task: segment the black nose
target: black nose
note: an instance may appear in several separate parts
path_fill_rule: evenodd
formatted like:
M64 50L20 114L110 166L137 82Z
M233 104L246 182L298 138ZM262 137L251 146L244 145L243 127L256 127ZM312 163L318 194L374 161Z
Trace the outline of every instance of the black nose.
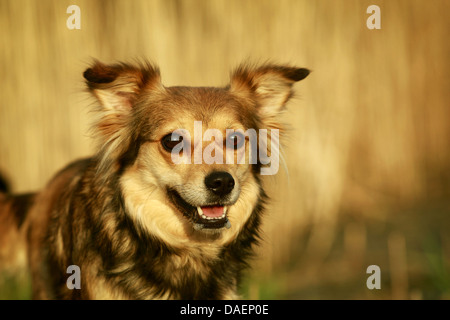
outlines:
M235 183L234 179L229 173L221 171L216 171L206 176L205 181L205 186L209 189L215 194L220 196L224 196L230 193L234 187Z

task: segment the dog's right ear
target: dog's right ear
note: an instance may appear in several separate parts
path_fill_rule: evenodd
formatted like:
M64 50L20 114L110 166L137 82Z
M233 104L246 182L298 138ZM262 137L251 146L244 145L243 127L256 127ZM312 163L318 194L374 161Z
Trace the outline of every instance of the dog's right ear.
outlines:
M277 117L284 108L286 103L291 97L293 93L292 87L294 83L302 80L308 76L310 72L308 69L282 65L266 64L258 67L250 65L243 64L234 71L231 76L230 88L231 92L240 96L254 100L257 105L257 113L267 128L279 128Z
M104 109L112 111L123 111L127 112L133 105L138 95L144 87L164 88L161 83L159 69L146 62L138 66L121 63L123 64L106 65L96 60L91 68L87 69L83 74L89 89L99 101Z

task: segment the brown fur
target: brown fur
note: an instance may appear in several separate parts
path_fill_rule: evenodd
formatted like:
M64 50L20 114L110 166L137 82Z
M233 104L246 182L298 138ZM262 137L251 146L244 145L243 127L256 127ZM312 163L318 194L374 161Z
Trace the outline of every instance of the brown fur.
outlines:
M194 138L194 121L202 121L202 129L215 128L224 133L226 129L281 129L276 117L291 96L293 83L307 77L309 70L268 64L258 67L242 66L232 73L230 85L224 88L163 87L158 68L148 63L137 65L122 64L108 65L96 62L84 74L89 90L99 101L98 118L94 127L98 143L98 152L94 157L76 162L63 169L40 193L19 198L0 194L0 261L14 262L18 258L12 253L21 252L26 248L33 281L33 297L39 299L231 299L236 298L240 277L258 237L258 229L266 196L259 175L261 163L249 164L250 153L246 144L246 164L174 164L161 142L163 137L177 129L187 129ZM234 179L234 186L227 196L215 196L205 185L205 177L212 172L227 172ZM198 223L197 208L211 205L226 207L226 217L213 223ZM67 269L72 264L81 268L81 289L69 290L66 285ZM193 155L196 140L192 140L191 146ZM231 228L225 228L225 221L229 221ZM27 204L20 206L20 199Z

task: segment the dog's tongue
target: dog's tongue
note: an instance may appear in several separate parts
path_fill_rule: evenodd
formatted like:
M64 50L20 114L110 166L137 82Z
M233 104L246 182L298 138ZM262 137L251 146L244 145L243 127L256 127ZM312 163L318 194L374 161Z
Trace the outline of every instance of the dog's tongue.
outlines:
M210 206L206 207L201 207L202 211L205 216L212 217L216 218L222 216L224 212L224 207L222 206Z

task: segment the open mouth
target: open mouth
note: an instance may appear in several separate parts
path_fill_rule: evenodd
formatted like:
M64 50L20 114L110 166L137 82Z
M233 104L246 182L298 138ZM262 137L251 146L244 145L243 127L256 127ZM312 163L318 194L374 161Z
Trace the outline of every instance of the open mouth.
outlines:
M203 206L194 206L185 201L178 193L178 192L172 189L169 189L168 192L169 197L175 205L179 211L181 211L186 218L192 223L195 230L210 229L230 228L231 225L227 217L228 206L223 205L219 204L215 204Z
M226 215L228 207L226 206L220 206L217 205L213 206L209 206L197 207L198 218L194 225L194 229L213 228L219 228L226 227L227 229L231 227L231 225Z

